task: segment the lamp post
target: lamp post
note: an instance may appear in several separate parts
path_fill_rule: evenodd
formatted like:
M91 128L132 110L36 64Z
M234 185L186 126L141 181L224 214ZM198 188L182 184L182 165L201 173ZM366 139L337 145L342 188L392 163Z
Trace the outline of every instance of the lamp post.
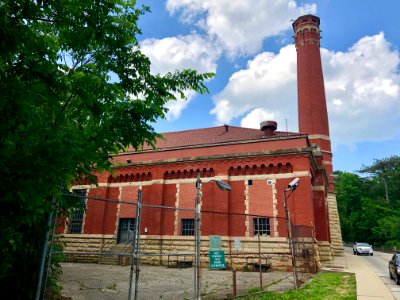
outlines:
M195 209L195 261L194 276L195 298L197 300L201 300L201 262L200 255L201 233L201 214L202 182L200 177L200 173L198 170L197 174L196 187L197 191ZM231 186L228 184L218 180L211 180L211 182L215 182L218 188L222 190L227 191L231 190Z
M296 266L294 248L293 244L292 235L291 224L290 215L290 211L287 205L287 200L297 188L299 182L299 178L295 178L292 182L289 183L288 188L284 188L284 205L287 221L288 241L290 249L291 255L293 273L294 283L295 288L297 289L297 285ZM288 194L287 196L287 192L291 192Z

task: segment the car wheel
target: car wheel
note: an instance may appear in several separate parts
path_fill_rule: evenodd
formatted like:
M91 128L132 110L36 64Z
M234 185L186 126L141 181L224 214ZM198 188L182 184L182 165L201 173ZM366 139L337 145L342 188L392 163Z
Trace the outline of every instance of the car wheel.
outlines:
M372 256L373 256L373 253L369 254Z
M399 285L400 285L400 277L398 274L396 277L396 284Z
M394 279L394 277L393 277L391 272L389 270L389 275L390 279Z

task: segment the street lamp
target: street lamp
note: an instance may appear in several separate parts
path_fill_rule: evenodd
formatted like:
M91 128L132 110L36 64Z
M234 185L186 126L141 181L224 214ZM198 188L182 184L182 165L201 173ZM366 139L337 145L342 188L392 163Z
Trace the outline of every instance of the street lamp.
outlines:
M288 185L288 188L284 189L284 206L287 220L288 240L288 241L290 248L292 262L293 274L295 288L297 289L297 285L296 266L295 257L293 243L292 238L292 234L290 216L290 211L287 205L287 200L292 194L296 189L298 185L300 180L299 178L295 178L295 179L291 181ZM285 193L290 192L288 195Z
M201 300L201 265L200 254L201 232L201 202L202 192L201 190L202 186L202 182L200 178L200 173L198 170L197 175L196 185L197 193L196 200L195 217L196 221L195 223L196 229L195 236L196 234L195 245L195 261L194 276L195 298L197 300ZM230 191L232 187L228 184L218 180L211 180L211 182L215 182L218 188L225 191Z

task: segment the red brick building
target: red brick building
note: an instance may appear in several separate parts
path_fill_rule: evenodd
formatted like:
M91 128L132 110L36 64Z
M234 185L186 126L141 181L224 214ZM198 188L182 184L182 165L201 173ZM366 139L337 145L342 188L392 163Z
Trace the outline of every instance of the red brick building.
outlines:
M284 205L284 190L293 179L298 177L301 181L288 202L293 224L312 226L317 240L325 242L340 250L342 246L332 174L332 155L330 145L328 120L319 46L320 36L318 17L307 15L299 18L293 23L298 63L298 91L299 133L276 131L278 125L273 121L261 122L259 130L226 125L185 131L163 133L164 138L157 141L157 150L146 148L141 151L128 151L114 157L116 177L108 173L98 174L99 187L87 186L76 186L72 189L81 189L89 196L85 214L72 218L64 231L70 233L115 235L120 240L125 240L127 230L132 227L136 212L129 203L91 201L90 197L136 203L138 188L143 192L143 204L154 205L154 209L144 209L141 218L141 234L156 236L193 235L193 211L160 209L161 206L171 207L194 208L196 193L196 176L199 171L202 182L202 211L211 213L202 215L202 235L249 237L260 234L269 237L287 237ZM211 180L220 180L232 186L232 191L220 191ZM256 226L254 216L261 216L261 223Z

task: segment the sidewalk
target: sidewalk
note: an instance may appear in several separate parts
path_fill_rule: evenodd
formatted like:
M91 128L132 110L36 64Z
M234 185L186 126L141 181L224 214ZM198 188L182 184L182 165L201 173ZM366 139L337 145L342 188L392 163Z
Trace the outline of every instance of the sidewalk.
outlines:
M357 289L357 299L361 300L380 299L389 299L393 300L394 298L385 285L375 272L367 265L361 257L353 255L348 253L344 253L344 256L336 256L333 261L328 262L322 265L322 270L341 271L346 272L355 273L356 277Z

